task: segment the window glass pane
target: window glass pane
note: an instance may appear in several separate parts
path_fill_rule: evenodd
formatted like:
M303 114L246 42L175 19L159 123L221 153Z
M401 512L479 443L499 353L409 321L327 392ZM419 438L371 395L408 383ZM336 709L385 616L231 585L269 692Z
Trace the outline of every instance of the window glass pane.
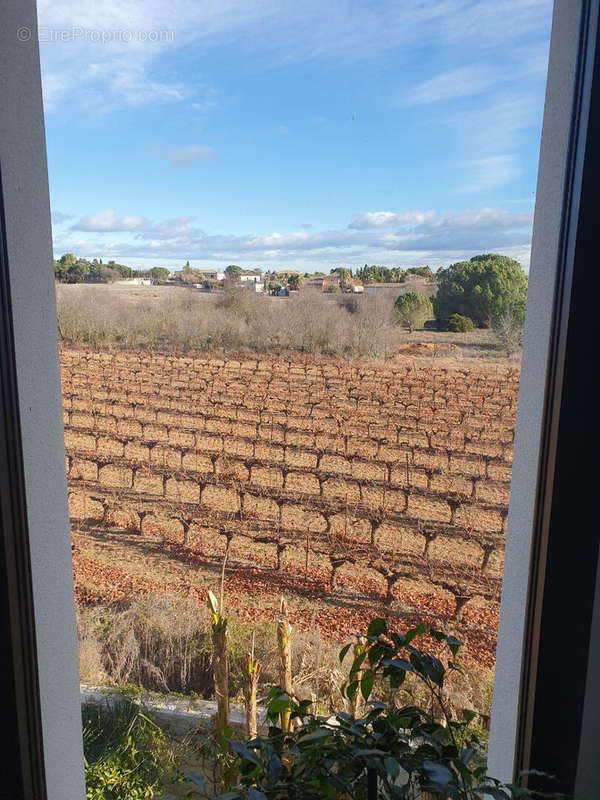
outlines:
M226 784L212 737L215 693L228 692L234 723L243 718L248 650L262 663L258 689L262 706L269 686L285 683L277 637L283 596L291 629L292 688L320 713L360 710L341 690L348 666L340 666L337 652L379 616L400 632L423 621L462 641L461 671L448 677L448 709L489 713L502 575L529 253L551 10L546 1L522 3L332 5L220 4L183 7L131 2L126 9L40 2L40 33L52 203L66 449L83 697L98 699L106 686L184 695L170 700L179 713L159 718L174 723L185 767ZM117 746L99 735L109 727L128 731L136 708L111 721L86 705L84 728L90 786L102 785L104 757ZM228 684L222 671L207 602L210 589L228 616Z

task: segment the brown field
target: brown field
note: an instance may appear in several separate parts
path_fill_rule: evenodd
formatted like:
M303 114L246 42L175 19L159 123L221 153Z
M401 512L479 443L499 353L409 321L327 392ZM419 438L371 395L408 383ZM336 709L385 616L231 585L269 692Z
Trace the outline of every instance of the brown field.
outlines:
M111 352L66 348L61 351L66 452L76 594L79 603L125 600L161 588L202 597L206 586L216 587L227 551L226 588L227 606L247 621L271 620L281 592L289 598L292 618L299 627L318 626L330 639L343 640L375 614L396 618L400 627L422 617L460 633L472 658L487 666L493 665L505 535L519 371L511 365L449 359L398 357L383 366L323 358L298 359L197 357L126 350Z

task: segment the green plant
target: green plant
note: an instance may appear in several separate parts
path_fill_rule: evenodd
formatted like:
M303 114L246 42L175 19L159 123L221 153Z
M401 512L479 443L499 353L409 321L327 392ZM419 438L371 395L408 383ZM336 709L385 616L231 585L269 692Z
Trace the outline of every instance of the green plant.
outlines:
M394 306L397 322L412 332L414 328L422 327L426 320L433 316L433 305L429 299L417 292L408 292L399 296L395 302Z
M373 619L369 626L364 646L353 650L353 660L342 693L351 703L359 691L366 704L364 716L357 717L340 711L326 720L309 712L310 700L298 701L279 687L273 688L268 696L268 735L243 743L231 740L230 747L238 758L240 782L216 800L321 800L325 798L332 800L409 800L423 791L448 800L474 800L487 796L497 800L532 797L528 790L516 785L505 785L487 776L482 746L474 730L475 712L467 710L453 716L447 709L444 696L444 681L447 670L460 670L456 658L462 642L423 623L403 634L388 631L385 619ZM415 705L412 688L416 683L423 687L430 701L422 707ZM426 636L430 646L446 651L445 660L415 645ZM281 714L287 711L296 723L287 735L278 725ZM340 652L341 663L352 647L349 643ZM386 701L372 699L375 693Z
M149 714L143 712L138 705L127 698L121 698L106 706L83 706L82 719L86 787L86 800L146 800L154 796L154 789L162 778L169 774L175 774L177 767L177 747L171 738L157 725Z
M450 315L446 321L445 326L446 330L453 332L468 332L473 331L474 327L472 318L456 313Z
M492 253L475 256L468 261L458 262L438 271L437 276L438 290L434 300L435 315L439 321L444 322L451 315L456 313L470 317L478 327L490 327L494 320L510 307L515 314L522 318L524 314L528 280L520 264L516 261L508 257Z

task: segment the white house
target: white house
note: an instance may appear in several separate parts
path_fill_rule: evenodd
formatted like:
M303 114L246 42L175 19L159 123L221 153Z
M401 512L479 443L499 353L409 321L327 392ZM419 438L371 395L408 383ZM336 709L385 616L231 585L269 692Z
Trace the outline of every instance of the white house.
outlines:
M225 272L217 270L207 269L198 269L197 272L207 281L220 281L225 279Z
M117 284L140 285L153 285L153 280L150 278L136 277L125 279L116 281Z

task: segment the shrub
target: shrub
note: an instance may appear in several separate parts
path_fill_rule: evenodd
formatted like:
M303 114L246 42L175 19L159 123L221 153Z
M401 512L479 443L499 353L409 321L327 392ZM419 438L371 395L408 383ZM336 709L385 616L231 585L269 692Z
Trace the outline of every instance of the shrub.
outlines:
M475 329L471 318L457 313L454 313L448 317L445 326L446 330L453 332L469 332Z
M167 594L145 595L133 601L127 606L100 606L78 609L77 618L80 680L84 683L116 685L135 684L149 690L164 692L194 693L205 698L213 697L214 687L210 660L211 646L208 616L199 609L196 599ZM316 628L306 632L296 632L292 640L292 662L295 683L319 698L319 709L331 710L340 700L337 682L339 665L334 647L324 640ZM274 624L261 625L255 631L232 615L228 625L228 651L230 666L230 695L238 700L242 693L246 655L254 640L256 656L261 660L263 684L269 686L277 681L279 664L273 644L275 635Z
M57 284L58 333L64 345L118 346L129 348L147 348L188 352L212 351L234 353L283 353L322 354L351 358L385 358L391 356L403 336L394 319L392 298L384 296L329 294L305 288L287 298L276 301L235 286L226 291L203 294L184 287L163 287L133 295L116 287L86 285L68 286Z
M502 313L494 322L493 326L498 343L509 359L513 357L520 349L522 345L523 327L523 320L520 313L515 313L509 308Z
M130 700L121 698L109 706L83 706L82 711L82 721L86 784L86 800L148 800L154 796L154 789L163 777L176 771L177 760L175 744L151 717Z
M240 779L221 799L283 800L288 797L315 800L330 798L362 800L372 797L388 800L418 797L424 792L455 800L474 800L483 796L507 799L533 797L532 793L518 785L504 784L487 776L484 752L474 723L478 714L466 709L455 715L447 708L444 683L447 673L458 669L457 658L462 642L423 623L403 634L389 631L385 619L373 619L366 634L354 647L349 675L342 692L350 702L353 713L337 712L333 718L325 719L310 713L310 700L298 700L277 686L268 695L267 717L269 724L268 736L256 738L246 743L231 741L230 748L237 757ZM289 733L279 728L280 715L287 710L296 724ZM352 647L350 643L340 651L339 659L342 663ZM362 702L353 703L359 694L366 705L361 713ZM415 684L422 687L422 693L414 692Z

